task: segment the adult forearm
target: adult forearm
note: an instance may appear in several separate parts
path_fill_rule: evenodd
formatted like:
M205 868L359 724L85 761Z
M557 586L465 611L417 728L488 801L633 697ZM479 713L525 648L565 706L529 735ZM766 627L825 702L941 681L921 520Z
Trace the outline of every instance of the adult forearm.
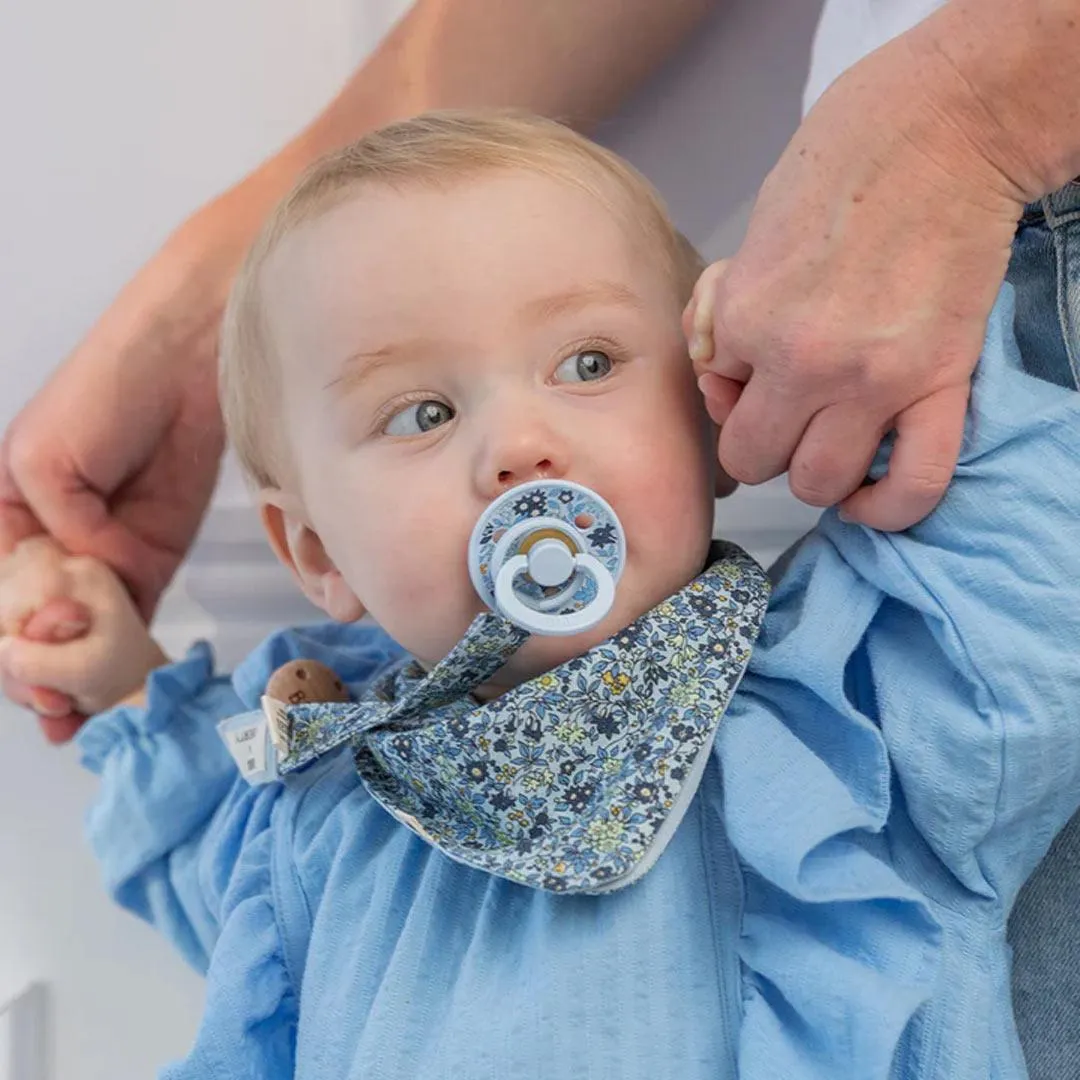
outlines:
M275 197L290 186L297 173L316 157L384 123L433 108L479 106L517 107L558 118L585 130L607 114L675 49L712 6L713 0L483 0L419 0L317 119L260 171L265 197Z
M1025 201L1034 199L1080 174L1080 0L953 0L908 35L910 47L938 72L929 82L939 88L941 111L959 139L970 140Z

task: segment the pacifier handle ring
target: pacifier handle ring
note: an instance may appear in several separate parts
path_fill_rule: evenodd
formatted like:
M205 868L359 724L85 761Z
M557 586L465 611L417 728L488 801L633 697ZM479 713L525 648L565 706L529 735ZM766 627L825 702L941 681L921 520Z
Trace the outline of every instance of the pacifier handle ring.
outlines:
M523 555L513 556L503 564L495 580L495 598L498 609L506 618L530 632L546 636L564 636L579 633L596 626L611 611L615 595L615 583L612 575L600 561L589 553L577 553L574 560L576 568L590 574L596 583L597 595L581 610L560 615L552 615L537 611L525 605L514 592L514 581L518 574L528 570L528 558Z

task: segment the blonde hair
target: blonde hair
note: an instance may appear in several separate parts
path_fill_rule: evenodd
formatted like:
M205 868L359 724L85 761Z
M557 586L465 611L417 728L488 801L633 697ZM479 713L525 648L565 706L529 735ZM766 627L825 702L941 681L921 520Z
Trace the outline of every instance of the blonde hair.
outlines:
M260 271L287 234L345 200L365 183L437 186L500 169L525 169L563 180L584 189L659 245L681 303L687 302L704 264L700 256L674 226L658 193L638 171L613 153L559 123L536 116L490 110L433 112L390 124L319 160L307 171L266 222L248 254L233 285L223 321L220 354L220 396L227 431L248 479L259 488L279 487L287 465L273 435L275 424L266 422L278 404L280 378L261 314ZM622 198L611 199L612 189Z

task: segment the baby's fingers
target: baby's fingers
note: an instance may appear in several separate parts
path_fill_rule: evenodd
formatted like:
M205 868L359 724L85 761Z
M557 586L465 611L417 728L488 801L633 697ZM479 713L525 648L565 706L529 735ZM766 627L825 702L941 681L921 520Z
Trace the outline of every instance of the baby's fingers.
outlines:
M71 711L72 703L68 695L43 687L29 685L15 679L0 667L0 693L11 702L44 716L63 716Z
M0 672L5 690L9 697L38 711L54 712L60 707L59 696L75 694L85 677L85 651L78 641L60 644L39 642L20 637L6 637L0 640ZM39 699L52 707L41 711L37 697L50 691L58 696Z
M47 741L56 745L68 742L86 720L86 716L74 711L73 701L68 695L43 687L29 686L14 680L0 672L0 692L11 701L37 713L39 725Z
M81 604L66 598L49 600L42 609L30 615L22 629L22 635L32 641L57 644L72 641L86 634L91 626L90 612ZM0 663L0 692L12 702L37 712L44 721L67 717L72 713L73 703L68 695L45 687L30 685L15 677Z
M23 636L31 641L62 643L77 639L88 632L91 622L90 611L83 605L67 597L48 601L45 607L31 616L23 626ZM47 741L56 745L70 741L86 720L86 715L76 711L71 696L45 687L24 687L15 683L14 690L25 693L25 704L36 712L41 730ZM5 684L3 691L15 700L24 700L14 697Z

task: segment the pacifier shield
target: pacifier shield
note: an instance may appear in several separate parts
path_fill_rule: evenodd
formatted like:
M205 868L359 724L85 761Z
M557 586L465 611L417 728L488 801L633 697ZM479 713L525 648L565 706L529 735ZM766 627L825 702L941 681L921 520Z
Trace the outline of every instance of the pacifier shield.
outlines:
M487 605L533 633L572 634L596 624L610 607L610 595L623 570L626 555L625 538L620 521L611 506L596 493L574 482L541 480L519 485L496 499L478 520L470 539L468 555L469 573L474 586ZM512 598L504 605L497 600L499 574L511 560L518 560L520 567L513 572ZM557 580L564 565L569 572L565 581ZM530 560L538 581L524 567Z

